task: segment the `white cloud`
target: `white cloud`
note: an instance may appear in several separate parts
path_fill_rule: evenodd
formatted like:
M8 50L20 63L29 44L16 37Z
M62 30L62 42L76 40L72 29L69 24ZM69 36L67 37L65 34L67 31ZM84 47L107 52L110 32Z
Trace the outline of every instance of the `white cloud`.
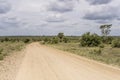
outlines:
M64 32L68 35L80 35L85 32L88 31L94 32L99 33L100 33L100 31L98 32L99 26L100 25L106 23L112 23L113 25L112 31L113 29L112 35L120 35L120 34L116 33L115 30L117 31L120 30L119 23L120 15L119 17L120 11L119 9L120 5L120 1L118 0L109 0L111 1L105 0L107 1L101 0L99 1L95 0L91 0L94 1L94 4L89 2L86 0L11 0L7 0L4 2L4 6L3 4L0 4L1 8L0 6L0 31L2 32L1 35L30 35L47 35L45 34L53 35L58 33L59 32Z

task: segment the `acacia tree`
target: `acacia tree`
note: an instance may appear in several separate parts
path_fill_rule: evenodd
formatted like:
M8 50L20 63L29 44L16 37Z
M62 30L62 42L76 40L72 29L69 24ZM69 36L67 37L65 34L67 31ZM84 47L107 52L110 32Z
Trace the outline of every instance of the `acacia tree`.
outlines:
M102 42L107 44L111 44L112 40L112 37L108 36L110 34L111 30L110 29L112 25L113 24L107 25L109 24L105 25L101 25L100 27L103 38L102 36Z
M101 32L103 36L108 36L110 34L111 30L110 29L112 25L112 24L108 25L102 25L100 26Z
M60 42L62 42L64 35L64 33L58 33L57 37L58 36L60 40Z

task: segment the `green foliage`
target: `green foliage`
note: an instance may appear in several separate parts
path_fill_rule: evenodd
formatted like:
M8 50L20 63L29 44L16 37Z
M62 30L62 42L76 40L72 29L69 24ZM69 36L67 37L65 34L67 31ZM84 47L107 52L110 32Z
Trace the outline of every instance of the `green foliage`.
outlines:
M44 42L48 42L49 40L50 39L46 38L45 37Z
M115 47L120 48L120 40L118 39L114 39L112 42L112 47Z
M5 36L7 37L2 36L1 38L0 36L0 42L14 42L12 43L17 42L22 42L20 41L24 42L25 41L26 42L28 38L30 41L36 42L34 41L41 41L45 39L45 37L50 38L52 37L50 36Z
M9 38L6 37L4 41L9 41Z
M58 33L57 37L61 40L59 41L62 42L63 41L64 33Z
M64 43L68 43L69 41L69 39L65 37L63 39Z
M100 37L96 34L91 34L90 32L86 32L88 33L83 34L81 38L81 46L86 47L92 47L100 45L101 41Z
M107 25L109 24L105 25L101 25L100 27L102 35L105 36L109 35L111 31L110 29L112 25L113 24Z
M58 44L59 43L59 39L56 37L54 37L51 42L53 44Z
M29 43L30 41L30 39L26 39L25 38L24 43Z
M102 38L101 36L102 42L102 43L109 44L111 44L113 40L113 37L109 36L107 37L103 36Z
M42 44L46 44L50 43L51 45L51 41L52 42L50 38L46 37L41 41Z
M104 44L100 44L99 46L100 48L104 48L105 47Z

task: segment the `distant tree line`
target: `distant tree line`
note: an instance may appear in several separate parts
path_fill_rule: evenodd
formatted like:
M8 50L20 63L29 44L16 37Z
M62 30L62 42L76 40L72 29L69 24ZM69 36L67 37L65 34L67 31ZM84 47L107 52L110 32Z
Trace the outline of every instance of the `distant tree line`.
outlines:
M81 43L79 44L84 47L95 47L100 46L98 47L104 48L104 45L107 44L111 45L113 47L120 47L120 39L116 38L116 40L114 37L110 36L110 35L112 24L104 24L106 25L101 25L99 28L101 31L102 36L97 35L99 34L93 33L89 33L91 32L84 33L81 37L77 38L72 36L70 37L63 35L65 34L61 32L59 33L55 36L40 36L40 37L38 36L34 37L36 36L28 37L30 36L26 37L18 37L20 36L16 37L0 37L0 42L8 42L6 41L15 42L19 42L21 41L25 43L36 42L36 41L38 42L42 41L43 44L52 44L65 43L72 42L76 41Z
M47 36L44 40L44 45L46 43L53 44L64 43L68 43L69 42L69 38L68 38L63 34L65 33L58 33L57 36L52 37L54 38L48 38Z

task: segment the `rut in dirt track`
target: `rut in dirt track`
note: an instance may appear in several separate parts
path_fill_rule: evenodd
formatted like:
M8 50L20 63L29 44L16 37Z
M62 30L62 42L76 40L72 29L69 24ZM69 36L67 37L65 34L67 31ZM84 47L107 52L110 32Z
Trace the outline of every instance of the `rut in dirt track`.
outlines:
M25 53L26 53L21 65L21 66L18 73L16 77L16 80L120 80L120 70L116 68L110 67L100 63L98 63L94 61L83 58L79 56L75 55L62 51L54 49L41 45L38 43L33 43L26 47Z

